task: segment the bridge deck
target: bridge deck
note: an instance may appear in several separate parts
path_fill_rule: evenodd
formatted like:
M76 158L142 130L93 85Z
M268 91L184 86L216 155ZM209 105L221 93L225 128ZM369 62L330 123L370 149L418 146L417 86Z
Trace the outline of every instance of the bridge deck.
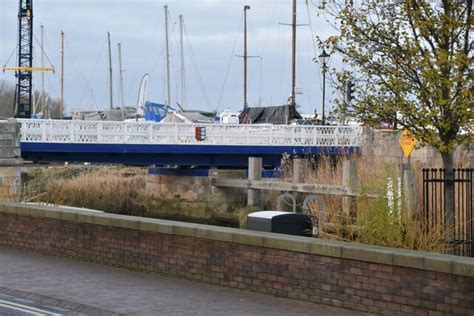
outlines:
M325 153L329 154L352 153L359 146L361 127L333 126L246 125L198 124L161 124L149 122L113 122L91 121L37 120L19 120L21 124L21 142L22 156L26 159L40 161L65 161L111 163L121 163L141 165L168 165L214 167L242 167L247 165L248 156L261 156L265 165L278 165L279 161L284 153L301 155ZM196 127L205 129L205 137L200 141L196 136Z

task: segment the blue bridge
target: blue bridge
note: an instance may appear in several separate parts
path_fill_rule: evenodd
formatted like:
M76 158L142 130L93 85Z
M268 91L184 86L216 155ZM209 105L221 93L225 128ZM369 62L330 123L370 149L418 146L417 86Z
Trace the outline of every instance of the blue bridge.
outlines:
M56 120L20 119L21 127L21 150L23 159L39 162L83 162L113 164L122 164L164 167L172 166L206 168L245 168L248 163L248 157L262 157L264 168L271 169L278 167L284 154L301 156L325 154L334 155L355 153L358 148L362 131L361 127L335 126L252 125L208 124L176 124L148 122L69 121Z

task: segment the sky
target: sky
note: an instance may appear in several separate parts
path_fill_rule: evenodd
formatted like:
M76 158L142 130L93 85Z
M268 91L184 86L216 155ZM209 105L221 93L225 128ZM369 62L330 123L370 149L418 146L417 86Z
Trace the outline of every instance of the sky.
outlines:
M207 111L240 110L243 105L243 60L236 55L243 55L243 5L250 5L252 9L248 13L248 54L260 57L249 59L249 85L248 98L251 106L284 105L291 91L291 27L279 23L291 23L292 0L174 0L168 2L169 12L171 79L171 105L181 100L179 33L178 15L182 14L185 22L185 59L186 89L185 108ZM114 105L120 107L119 75L117 42L122 42L122 56L125 105L136 106L141 78L145 73L150 73L147 100L164 103L166 96L166 83L164 1L156 0L35 0L34 5L34 27L35 41L34 66L40 67L40 24L45 28L45 53L56 69L56 73L46 73L46 92L55 97L60 97L60 31L65 31L65 95L66 111L77 109L90 110L109 108L107 32L110 31L112 40ZM297 87L304 93L296 98L301 113L321 113L322 93L322 81L321 68L311 60L320 53L314 46L313 36L317 35L323 39L335 33L310 1L309 10L304 0L298 0L298 24L307 24L298 27L297 44ZM0 66L16 66L16 54L7 62L16 46L17 28L18 0L0 0ZM13 72L0 73L0 80L15 83ZM327 106L330 110L333 97L328 79ZM34 84L36 89L40 88L40 73L34 73ZM337 63L338 57L334 56L331 63Z

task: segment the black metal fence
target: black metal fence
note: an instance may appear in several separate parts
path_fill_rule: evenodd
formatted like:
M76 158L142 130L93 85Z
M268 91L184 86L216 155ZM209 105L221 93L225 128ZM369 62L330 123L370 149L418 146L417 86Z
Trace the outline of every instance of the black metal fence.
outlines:
M474 257L474 245L473 241L474 229L473 205L474 191L474 169L462 169L453 169L453 177L450 181L446 176L447 173L445 169L423 169L423 207L425 219L430 227L445 227L446 219L446 184L450 182L454 184L454 188L452 198L454 202L454 239L449 242L453 244L454 254L464 256Z

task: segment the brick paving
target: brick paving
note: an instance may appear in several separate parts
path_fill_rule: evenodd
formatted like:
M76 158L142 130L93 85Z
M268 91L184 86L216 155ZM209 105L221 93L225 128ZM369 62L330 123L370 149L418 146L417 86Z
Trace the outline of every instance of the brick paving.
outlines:
M279 298L184 280L143 273L56 257L36 254L3 247L0 247L0 292L15 297L24 297L43 305L56 306L86 314L98 315L115 314L160 315L361 315L358 313L338 308Z

